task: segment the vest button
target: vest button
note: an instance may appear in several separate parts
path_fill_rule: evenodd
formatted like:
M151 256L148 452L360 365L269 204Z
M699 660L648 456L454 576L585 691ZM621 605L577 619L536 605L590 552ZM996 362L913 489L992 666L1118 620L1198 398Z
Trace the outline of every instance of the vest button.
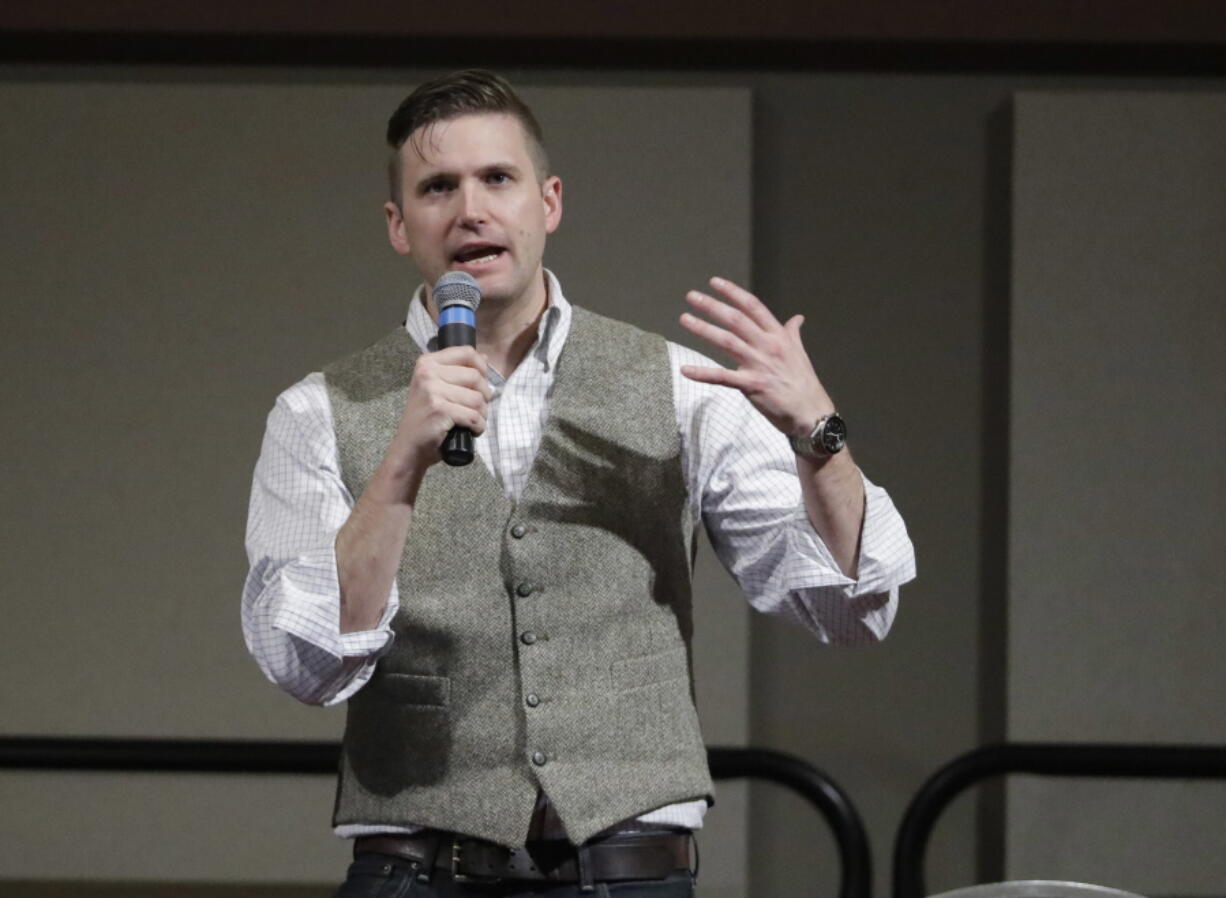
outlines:
M533 645L537 640L537 636L535 632L531 631L526 631L522 633L520 638L522 643L526 645Z
M535 585L529 582L521 582L516 589L516 594L521 597L529 597L535 590Z
M525 699L527 706L535 708L540 704L541 700L537 694L533 693L529 693Z
M515 524L511 530L511 535L516 539L521 539L527 534L527 528L522 524Z
M539 767L544 766L547 762L546 756L543 752L537 751L532 754L531 759L533 764Z

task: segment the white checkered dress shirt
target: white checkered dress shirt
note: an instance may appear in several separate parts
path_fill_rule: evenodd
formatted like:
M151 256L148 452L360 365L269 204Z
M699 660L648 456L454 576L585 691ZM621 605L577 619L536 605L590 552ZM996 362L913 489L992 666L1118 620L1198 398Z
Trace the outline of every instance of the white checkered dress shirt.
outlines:
M899 586L915 576L913 550L903 522L885 491L865 480L866 504L857 580L846 577L808 521L789 442L737 390L691 381L679 373L683 364L710 366L716 363L687 348L668 343L683 468L694 518L704 523L718 558L737 580L753 608L798 622L824 643L872 642L885 637L896 611ZM339 591L334 542L355 501L341 479L330 405L323 375L316 371L282 393L271 411L253 481L246 538L250 568L242 599L243 631L248 648L267 677L306 703L330 705L343 701L364 685L394 636L389 625L400 604L394 581L379 626L372 631L339 633ZM486 373L495 396L488 407L487 430L475 440L475 450L513 501L520 496L537 451L550 406L555 366L570 329L571 309L553 275L548 273L550 304L539 326L537 342L508 379L492 368ZM665 807L639 818L639 822L699 828L706 805L702 800ZM419 287L405 320L408 334L424 350L430 350L438 328L426 310ZM342 837L396 829L383 826L345 826L336 830Z

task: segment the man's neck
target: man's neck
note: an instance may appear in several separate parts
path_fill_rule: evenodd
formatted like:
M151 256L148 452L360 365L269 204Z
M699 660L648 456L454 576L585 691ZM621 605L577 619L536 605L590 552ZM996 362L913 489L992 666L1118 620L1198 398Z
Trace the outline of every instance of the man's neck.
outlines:
M491 366L505 378L509 378L528 353L536 339L541 318L549 304L548 287L544 272L540 271L536 282L538 287L517 300L506 303L482 301L477 317L477 348L488 360ZM427 296L427 307L434 321L438 320L438 310L431 296Z

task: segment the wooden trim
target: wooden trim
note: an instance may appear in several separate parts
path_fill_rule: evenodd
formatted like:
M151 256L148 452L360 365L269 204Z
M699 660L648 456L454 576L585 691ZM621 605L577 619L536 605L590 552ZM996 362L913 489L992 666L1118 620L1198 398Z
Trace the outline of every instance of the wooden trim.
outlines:
M0 30L0 62L19 64L107 64L301 66L372 68L390 67L595 68L611 71L637 69L733 71L838 71L1015 74L1091 74L1189 77L1226 75L1226 46L1209 43L1106 44L995 42L979 43L767 40L625 39L600 38L580 39L518 38L508 39L295 35L251 33L19 32Z
M838 42L919 42L1133 44L1194 44L1226 42L1226 10L1220 0L1033 0L995 5L976 0L765 0L750 4L740 0L536 0L531 5L495 0L469 0L461 6L429 2L387 3L382 0L352 0L343 4L328 0L217 0L203 5L136 0L99 3L94 0L16 0L0 6L0 30L127 34L176 33L180 34L289 35L548 40L593 39L686 41L690 40Z

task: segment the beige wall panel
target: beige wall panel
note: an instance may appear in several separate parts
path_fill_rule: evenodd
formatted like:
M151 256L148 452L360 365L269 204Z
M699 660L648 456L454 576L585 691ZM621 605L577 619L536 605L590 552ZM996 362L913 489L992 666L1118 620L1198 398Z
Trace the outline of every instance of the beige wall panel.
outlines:
M1009 590L1008 736L1017 740L1184 743L1226 743L1226 655L1220 560L1226 533L1226 304L1226 179L1226 93L1025 93L1016 100ZM1010 878L1074 878L1149 894L1220 894L1226 875L1221 823L1226 784L1019 781L1009 789L1007 867Z

